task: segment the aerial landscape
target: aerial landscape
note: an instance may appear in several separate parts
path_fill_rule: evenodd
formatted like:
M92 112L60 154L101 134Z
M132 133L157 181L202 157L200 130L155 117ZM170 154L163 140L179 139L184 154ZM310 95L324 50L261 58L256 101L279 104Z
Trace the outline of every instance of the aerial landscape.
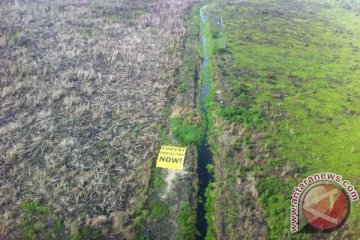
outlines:
M0 239L140 239L212 240L244 239L360 239L360 205L359 201L360 175L360 1L356 0L64 0L5 0L0 3Z

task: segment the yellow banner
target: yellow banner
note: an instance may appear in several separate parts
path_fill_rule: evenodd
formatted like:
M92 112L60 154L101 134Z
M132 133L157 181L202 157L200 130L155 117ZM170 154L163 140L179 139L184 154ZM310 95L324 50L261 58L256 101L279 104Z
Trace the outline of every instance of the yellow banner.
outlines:
M157 160L156 167L163 168L173 169L182 170L186 152L186 148L169 146L161 146L161 147Z

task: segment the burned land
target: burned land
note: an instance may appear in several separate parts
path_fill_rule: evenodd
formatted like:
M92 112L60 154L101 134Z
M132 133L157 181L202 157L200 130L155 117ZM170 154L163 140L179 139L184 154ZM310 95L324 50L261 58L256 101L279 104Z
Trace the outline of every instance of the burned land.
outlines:
M136 209L142 204L149 181L154 157L159 145L160 135L159 126L167 121L163 111L168 99L168 93L174 85L174 71L181 63L180 50L186 34L185 14L193 0L144 1L124 0L40 1L28 1L1 1L0 6L0 194L0 238L13 239L74 239L89 238L128 239L133 235L132 223Z

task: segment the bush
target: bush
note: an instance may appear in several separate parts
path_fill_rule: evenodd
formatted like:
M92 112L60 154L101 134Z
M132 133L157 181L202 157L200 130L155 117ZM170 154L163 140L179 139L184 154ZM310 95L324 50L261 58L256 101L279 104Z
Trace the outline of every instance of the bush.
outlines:
M286 185L287 184L279 179L272 177L268 177L260 179L257 185L257 189L258 191L260 196L260 200L265 207L269 207L270 205L274 205L274 202L276 202L280 201L280 199L285 193Z
M158 219L164 217L166 217L170 215L170 205L164 202L156 200L151 200L149 204L150 212L150 217L154 219Z
M212 173L214 169L214 165L212 164L208 164L207 163L206 168L209 174L211 174Z
M223 54L231 54L231 51L226 47L221 47L216 49L216 53L220 55Z
M249 128L255 128L256 126L260 126L263 122L263 120L260 113L257 109L251 109L253 108L247 109L240 106L228 106L230 107L226 107L221 110L220 115L224 117L230 121L231 122L239 122Z
M195 228L196 220L196 211L192 208L190 204L186 202L183 202L180 207L180 209L177 216L177 221L179 225L179 232L177 238L177 239L182 240L191 240L196 238L196 232Z
M273 195L282 191L280 190L284 188L284 183L280 180L276 178L272 177L265 177L267 178L262 178L259 180L257 188L260 193L265 193L265 192L270 195Z
M208 226L207 229L207 233L205 239L208 240L215 240L215 237L213 231L213 221L212 217L213 213L213 209L212 208L214 200L215 200L212 194L213 194L213 190L212 185L210 182L209 184L205 191L205 196L206 200L205 203L206 215L205 217L207 221Z
M180 144L185 145L196 145L200 143L203 136L203 132L201 126L192 122L188 121L183 121L179 118L177 117L172 119L171 125L173 132L174 137L178 140Z

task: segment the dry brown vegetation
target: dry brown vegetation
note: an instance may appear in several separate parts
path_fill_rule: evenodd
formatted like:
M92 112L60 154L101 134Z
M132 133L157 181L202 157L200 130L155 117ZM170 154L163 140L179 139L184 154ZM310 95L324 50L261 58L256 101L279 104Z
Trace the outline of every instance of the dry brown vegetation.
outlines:
M63 0L49 1L26 0L20 1L1 1L0 6L0 199L0 235L10 239L24 237L42 239L71 237L75 239L90 233L80 230L85 226L101 230L101 234L109 238L127 239L132 237L131 220L147 186L154 154L159 144L158 124L166 120L160 115L167 98L167 91L174 83L174 69L182 63L178 50L181 46L186 32L184 14L194 0L138 0L99 1L86 0L78 1ZM52 210L45 217L40 214L45 211L25 212L22 204L38 200L42 206ZM24 220L32 213L34 225Z

